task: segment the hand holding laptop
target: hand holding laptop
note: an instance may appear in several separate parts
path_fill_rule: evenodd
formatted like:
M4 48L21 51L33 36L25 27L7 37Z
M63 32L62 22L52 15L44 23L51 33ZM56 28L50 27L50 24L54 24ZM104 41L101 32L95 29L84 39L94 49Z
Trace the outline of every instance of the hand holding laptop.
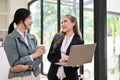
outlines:
M79 67L84 65L71 65L71 67Z
M69 56L64 54L62 54L62 58L58 61L61 62L67 62L69 58Z
M64 54L62 54L62 58L59 60L58 65L60 65L65 66L67 63L69 59L69 56ZM71 67L79 67L81 65L71 65Z
M66 57L61 57L63 58L59 61L62 61L54 64L60 65L67 66L74 66L72 67L78 66L82 66L83 64L90 63L91 62L95 51L96 45L96 43L92 44L88 44L80 45L72 45L70 51L69 57L64 56Z

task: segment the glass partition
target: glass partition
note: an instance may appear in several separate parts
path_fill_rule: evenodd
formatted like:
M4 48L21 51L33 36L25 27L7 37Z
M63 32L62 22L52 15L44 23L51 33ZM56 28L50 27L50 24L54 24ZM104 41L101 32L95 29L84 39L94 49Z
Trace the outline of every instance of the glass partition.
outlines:
M50 64L47 58L48 52L52 41L54 36L57 31L57 1L55 0L44 0L43 4L44 6L42 7L44 8L43 11L44 9L43 14L44 12L43 21L43 26L44 24L43 31L43 44L45 45L46 49L46 54L43 55L43 70L44 74L47 74Z
M119 16L114 14L109 14L108 12L107 17L107 68L108 76L108 80L119 80L120 78L120 44L119 46L120 40L120 17Z
M120 8L119 10L120 4L119 6L120 0L107 0L107 76L108 80L120 80Z
M40 15L41 11L40 2L39 0L34 2L30 5L31 16L32 15L33 24L31 29L30 32L35 35L39 43L40 43L41 39L41 15L40 17L41 13Z
M94 9L94 5L93 7L94 3L93 0L84 0L84 20L83 18L84 22L84 32L83 30L84 34L83 32L84 36L84 44L90 44L94 43L94 11L93 13ZM84 65L84 74L85 80L94 80L94 58L93 56L92 62Z
M84 10L84 44L90 44L94 43L94 20L93 11L88 10ZM94 58L93 56L92 62L84 65L84 76L86 80L94 80Z

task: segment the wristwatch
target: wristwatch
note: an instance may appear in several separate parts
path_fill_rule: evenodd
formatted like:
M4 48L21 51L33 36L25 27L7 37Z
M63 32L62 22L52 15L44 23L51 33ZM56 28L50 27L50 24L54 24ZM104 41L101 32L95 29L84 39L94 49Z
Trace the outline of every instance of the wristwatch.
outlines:
M32 65L29 65L29 70L32 70Z

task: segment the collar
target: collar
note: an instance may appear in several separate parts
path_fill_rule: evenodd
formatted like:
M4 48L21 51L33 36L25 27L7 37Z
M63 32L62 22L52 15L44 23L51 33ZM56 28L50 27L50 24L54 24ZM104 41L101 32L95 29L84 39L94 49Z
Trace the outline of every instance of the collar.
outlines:
M17 29L14 29L12 33L9 34L13 36L16 38L21 38L21 36L22 38L21 33L18 32ZM32 34L28 33L25 35L30 38L28 39L33 39L34 37Z
M20 30L16 29L17 32L18 30L18 32L22 37L26 37L27 36L27 32L26 30L23 34Z

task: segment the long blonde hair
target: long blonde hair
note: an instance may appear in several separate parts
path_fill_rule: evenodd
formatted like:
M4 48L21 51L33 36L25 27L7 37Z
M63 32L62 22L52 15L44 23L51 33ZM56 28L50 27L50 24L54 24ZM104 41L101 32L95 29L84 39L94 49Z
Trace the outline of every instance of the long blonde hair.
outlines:
M76 17L73 16L69 14L67 14L63 17L66 17L70 19L72 23L73 22L76 24L73 26L73 30L75 34L77 34L82 40L82 35L79 29L78 30L78 25ZM63 32L59 32L61 33L57 33L55 37L53 38L55 38L54 41L53 49L55 49L60 43L64 37L65 33Z

